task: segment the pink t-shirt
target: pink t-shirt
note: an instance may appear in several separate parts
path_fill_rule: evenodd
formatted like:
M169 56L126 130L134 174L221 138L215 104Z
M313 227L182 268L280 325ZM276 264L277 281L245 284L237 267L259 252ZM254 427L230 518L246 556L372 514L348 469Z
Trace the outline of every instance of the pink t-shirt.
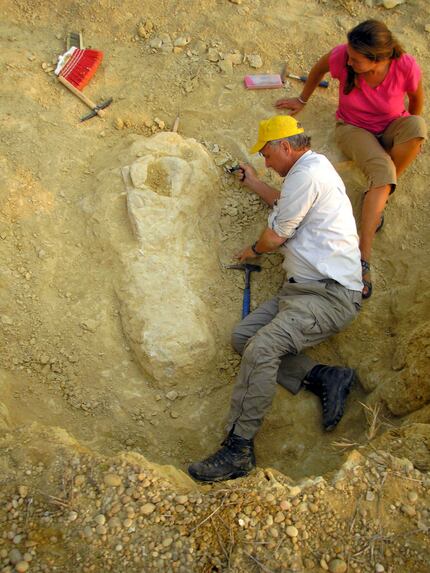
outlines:
M421 76L421 70L413 57L405 53L398 59L393 59L387 74L382 83L374 88L369 86L361 75L357 74L359 88L355 87L347 96L343 92L347 76L347 44L335 46L329 57L329 67L331 76L339 81L339 102L336 117L345 122L365 129L376 134L382 133L392 121L402 116L411 115L405 108L405 94L416 92Z

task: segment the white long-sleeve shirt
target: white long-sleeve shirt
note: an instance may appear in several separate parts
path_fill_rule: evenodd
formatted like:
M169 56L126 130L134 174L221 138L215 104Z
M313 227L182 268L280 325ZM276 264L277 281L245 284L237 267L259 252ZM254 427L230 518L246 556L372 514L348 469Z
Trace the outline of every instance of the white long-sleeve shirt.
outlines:
M357 231L351 205L342 180L328 159L324 156L309 150L298 159L285 178L281 190L281 196L275 204L268 220L268 226L281 237L285 237L286 241L280 248L284 255L284 266L288 278L292 277L298 282L305 282L330 278L338 282L350 290L362 291L361 265Z

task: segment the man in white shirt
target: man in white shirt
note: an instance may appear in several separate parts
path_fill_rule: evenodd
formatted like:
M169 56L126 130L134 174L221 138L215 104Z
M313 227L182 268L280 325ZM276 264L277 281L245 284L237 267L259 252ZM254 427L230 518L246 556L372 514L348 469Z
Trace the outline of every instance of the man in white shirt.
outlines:
M243 183L272 207L267 227L256 242L236 256L241 261L280 249L283 254L287 279L278 295L263 304L239 323L232 335L233 346L242 356L241 368L233 392L227 427L228 434L219 450L204 460L190 465L189 472L194 478L203 481L217 481L244 476L255 467L253 440L273 399L277 382L295 394L303 384L320 397L323 411L323 427L329 431L334 429L342 417L347 396L355 377L353 369L319 364L302 353L303 349L313 346L345 328L355 317L360 309L362 288L360 254L355 221L343 182L327 158L310 150L310 139L292 116L275 116L260 123L258 140L250 152L259 152L265 159L266 166L285 178L280 192L258 179L255 171L250 165L241 165Z

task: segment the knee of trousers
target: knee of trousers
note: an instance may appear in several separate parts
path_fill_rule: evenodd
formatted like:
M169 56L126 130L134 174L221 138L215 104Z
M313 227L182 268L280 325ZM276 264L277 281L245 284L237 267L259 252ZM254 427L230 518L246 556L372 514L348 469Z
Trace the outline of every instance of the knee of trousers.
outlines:
M381 155L369 157L364 160L360 166L363 171L368 178L371 187L377 187L396 183L397 179L396 168L394 163L388 154L384 155Z
M269 362L274 359L279 359L286 353L286 349L283 347L279 349L266 338L257 334L249 340L243 351L243 356L242 360L254 365L263 364Z
M241 332L239 328L235 328L232 333L231 336L231 344L235 351L240 354L242 355L243 354L244 348L249 338Z

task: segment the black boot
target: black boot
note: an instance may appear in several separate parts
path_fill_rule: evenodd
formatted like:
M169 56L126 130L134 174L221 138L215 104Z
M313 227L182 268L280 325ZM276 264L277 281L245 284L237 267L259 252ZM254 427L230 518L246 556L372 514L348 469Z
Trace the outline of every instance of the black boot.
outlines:
M199 462L194 462L189 466L188 471L192 477L197 480L211 482L233 479L244 476L250 472L255 466L255 458L253 440L249 440L230 433L223 442L221 448L211 456Z
M334 429L341 419L344 413L345 403L351 387L353 383L356 379L356 375L353 369L335 366L317 365L310 372L306 377L305 383L305 387L317 395L321 400L323 411L323 425L326 431L330 431Z

